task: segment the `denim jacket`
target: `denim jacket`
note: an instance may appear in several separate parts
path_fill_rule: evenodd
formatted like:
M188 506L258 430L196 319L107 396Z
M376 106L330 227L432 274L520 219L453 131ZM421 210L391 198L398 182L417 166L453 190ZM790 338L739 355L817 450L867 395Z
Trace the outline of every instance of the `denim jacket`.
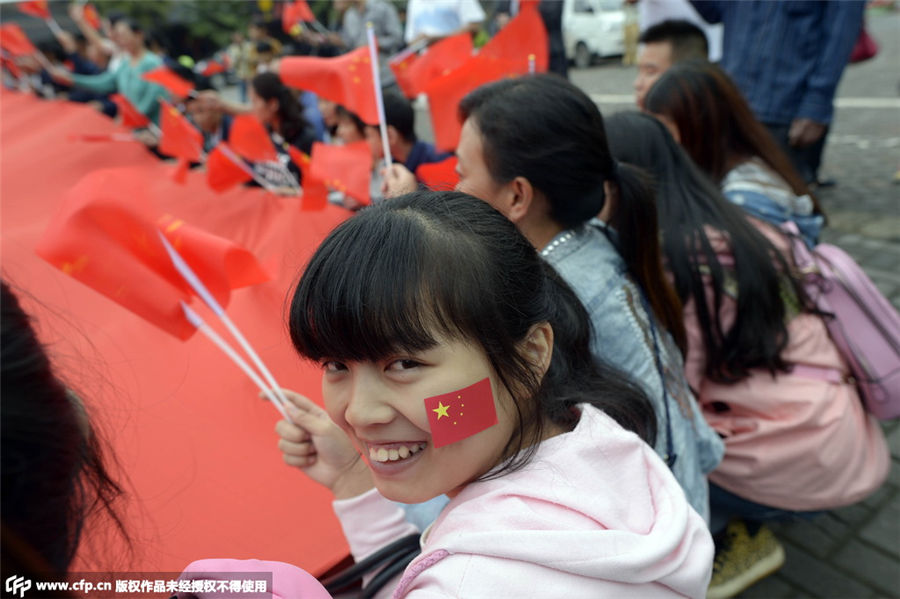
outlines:
M639 287L628 277L626 265L604 230L615 240L615 232L595 218L585 226L561 233L541 252L544 257L571 286L587 309L594 328L592 350L596 356L627 374L646 391L657 416L657 438L655 450L666 461L669 445L675 457L671 469L693 507L708 523L709 517L707 474L719 464L724 452L724 444L718 435L706 424L685 378L682 357L674 341L645 307ZM662 373L658 370L654 346L654 331L656 336Z

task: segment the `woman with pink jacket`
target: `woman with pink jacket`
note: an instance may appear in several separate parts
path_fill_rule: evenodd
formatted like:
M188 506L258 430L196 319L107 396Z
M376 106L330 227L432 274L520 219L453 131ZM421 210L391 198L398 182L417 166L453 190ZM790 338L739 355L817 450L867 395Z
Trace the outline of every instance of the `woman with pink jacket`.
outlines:
M711 530L716 537L717 553L709 597L729 597L782 566L784 551L764 522L843 506L863 500L884 482L890 467L890 455L878 422L864 410L846 363L830 338L824 320L804 292L792 262L788 237L777 228L747 215L723 197L711 180L704 176L659 120L642 113L620 113L607 119L607 132L615 158L647 169L658 181L657 201L664 257L683 306L689 346L684 369L708 423L723 437L726 450L721 464L710 473Z
M452 500L421 536L421 554L377 596L486 598L555 597L563 598L705 596L714 549L703 519L690 507L677 481L651 447L656 419L646 396L620 373L595 361L591 354L589 317L573 292L507 218L482 201L461 193L417 192L365 209L332 232L313 256L294 293L289 317L292 342L300 355L322 364L325 409L291 392L290 418L277 424L285 460L333 491L335 509L357 561L416 530L395 502L417 503L445 493Z

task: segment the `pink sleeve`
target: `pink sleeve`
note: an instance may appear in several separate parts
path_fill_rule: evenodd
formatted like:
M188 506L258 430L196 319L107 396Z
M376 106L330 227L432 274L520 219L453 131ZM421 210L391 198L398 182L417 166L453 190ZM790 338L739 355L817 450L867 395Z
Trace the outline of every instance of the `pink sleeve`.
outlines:
M418 528L405 520L405 512L399 505L383 497L375 488L353 498L333 501L333 508L340 522L354 558L358 561L404 536L419 532Z
M397 504L383 497L375 488L353 498L333 501L333 508L340 522L354 559L358 562L378 550L403 537L421 531L405 519L405 511ZM375 595L375 599L389 599L401 577L402 571ZM369 583L375 572L364 577L364 583Z

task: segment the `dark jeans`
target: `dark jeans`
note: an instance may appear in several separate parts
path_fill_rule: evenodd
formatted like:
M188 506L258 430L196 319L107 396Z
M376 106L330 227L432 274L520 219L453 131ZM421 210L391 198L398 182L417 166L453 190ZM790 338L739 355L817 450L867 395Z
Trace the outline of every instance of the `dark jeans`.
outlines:
M808 184L818 181L818 172L821 162L826 139L830 128L826 127L824 134L818 141L808 146L798 148L790 145L788 135L790 124L776 124L766 123L765 125L772 135L785 151L802 177Z
M798 519L809 519L823 513L818 511L812 512L798 512L767 506L749 501L709 482L709 496L711 516L710 523L710 531L714 535L724 530L730 520L736 518L759 523L770 521L780 521Z

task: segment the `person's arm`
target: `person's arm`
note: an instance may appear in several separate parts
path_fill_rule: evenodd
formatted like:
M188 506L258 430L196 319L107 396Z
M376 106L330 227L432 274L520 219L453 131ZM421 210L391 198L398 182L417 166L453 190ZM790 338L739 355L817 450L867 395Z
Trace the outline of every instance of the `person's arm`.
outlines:
M73 74L67 75L73 85L98 93L103 94L112 93L117 91L117 71L107 70L103 72L95 75L83 75ZM118 68L122 68L123 64Z
M840 2L824 2L822 21L819 26L824 43L817 54L817 61L806 83L806 89L795 116L795 122L802 119L821 125L824 134L824 126L831 122L833 114L833 101L837 86L862 26L865 5L863 1L849 0ZM801 141L797 145L805 145L817 140L799 140L796 133L792 137L792 142Z
M80 30L87 40L89 44L93 44L105 49L110 48L107 44L108 40L102 36L83 19L83 5L73 1L69 8L69 16Z

